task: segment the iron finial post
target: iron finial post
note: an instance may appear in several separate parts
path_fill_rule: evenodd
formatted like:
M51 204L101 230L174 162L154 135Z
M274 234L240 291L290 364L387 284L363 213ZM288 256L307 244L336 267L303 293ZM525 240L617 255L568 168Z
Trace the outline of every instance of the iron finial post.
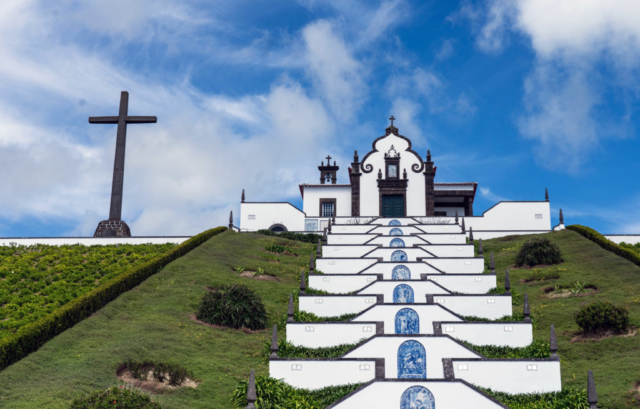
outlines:
M288 307L287 316L288 314L287 322L294 322L294 307L293 294L290 294L289 297Z
M270 346L271 351L270 358L278 358L278 341L277 324L273 325L272 333L271 348Z
M524 322L529 323L533 322L532 321L530 317L530 308L529 304L528 295L529 294L525 293L524 298L524 306L523 308Z
M556 335L555 328L553 324L551 324L550 327L550 346L551 358L555 359L559 359L558 353L558 347Z
M597 409L596 405L598 401L595 383L593 374L593 370L589 370L588 373L587 397L587 402L590 404L589 409Z
M254 369L251 369L249 380L249 382L247 392L247 400L248 404L245 409L256 409L255 404L255 403L257 399L256 392L255 377L255 373Z
M504 283L505 290L505 294L510 295L511 295L511 287L510 280L509 271L510 270L506 269L505 276L505 285Z
M302 295L306 295L305 291L306 289L306 278L305 273L303 270L301 273L300 286L300 290L299 294Z

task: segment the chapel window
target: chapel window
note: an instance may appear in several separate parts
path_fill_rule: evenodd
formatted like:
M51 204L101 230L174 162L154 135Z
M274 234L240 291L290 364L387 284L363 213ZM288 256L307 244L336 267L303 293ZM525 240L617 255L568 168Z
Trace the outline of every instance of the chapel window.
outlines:
M331 202L323 202L321 205L321 217L332 217L334 216L335 208L335 203Z

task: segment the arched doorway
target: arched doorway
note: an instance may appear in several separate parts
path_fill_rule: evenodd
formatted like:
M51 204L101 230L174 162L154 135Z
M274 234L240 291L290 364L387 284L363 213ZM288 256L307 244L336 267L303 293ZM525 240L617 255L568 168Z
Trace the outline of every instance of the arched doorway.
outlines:
M284 225L280 224L275 224L270 227L269 228L270 231L275 232L284 232L288 231L286 227Z

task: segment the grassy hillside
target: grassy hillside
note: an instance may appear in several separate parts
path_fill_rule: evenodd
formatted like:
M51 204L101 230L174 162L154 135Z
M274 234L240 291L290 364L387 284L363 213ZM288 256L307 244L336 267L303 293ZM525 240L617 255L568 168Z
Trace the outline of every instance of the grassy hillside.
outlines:
M247 333L243 331L209 327L198 324L190 319L207 287L230 283L244 283L255 289L262 297L272 323L285 312L288 294L298 286L299 272L307 265L313 245L270 237L226 232L215 237L171 264L133 290L124 294L89 318L51 340L36 352L0 372L0 408L67 408L73 398L96 389L105 389L119 383L115 373L118 364L128 359L161 361L182 364L203 382L197 389L185 388L164 393L159 399L165 408L231 408L230 394L240 379L247 379L250 368L257 368L257 374L267 374L267 367L262 363L261 350L263 341L271 336L269 330ZM236 275L235 266L255 270L259 267L276 276L277 281L264 281ZM296 255L277 255L265 252L264 247L275 243L288 243Z
M589 368L594 371L599 400L604 408L622 408L637 407L640 395L632 391L640 381L640 335L608 337L604 339L572 342L580 330L574 321L574 315L580 307L595 301L607 301L629 308L631 326L640 327L640 267L602 248L572 231L565 230L544 235L560 247L565 262L559 265L534 270L526 268L513 269L514 261L519 245L532 236L511 237L484 241L485 256L494 251L500 287L504 282L504 270L510 268L511 283L517 294L528 293L532 311L538 321L533 336L537 339L549 339L549 324L554 324L557 332L562 371L563 386L586 388L586 375ZM597 286L597 292L564 298L551 298L543 291L547 287L573 287L576 281ZM527 283L522 282L535 276L541 277L557 274L559 278Z

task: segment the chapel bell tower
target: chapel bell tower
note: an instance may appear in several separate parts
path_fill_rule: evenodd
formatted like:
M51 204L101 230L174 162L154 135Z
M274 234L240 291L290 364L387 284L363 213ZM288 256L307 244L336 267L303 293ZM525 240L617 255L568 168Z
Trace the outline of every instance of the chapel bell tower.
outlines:
M332 158L330 156L326 156L327 163L326 167L323 160L320 166L318 166L320 173L320 184L337 184L337 172L339 168L334 160L333 167L330 162Z

